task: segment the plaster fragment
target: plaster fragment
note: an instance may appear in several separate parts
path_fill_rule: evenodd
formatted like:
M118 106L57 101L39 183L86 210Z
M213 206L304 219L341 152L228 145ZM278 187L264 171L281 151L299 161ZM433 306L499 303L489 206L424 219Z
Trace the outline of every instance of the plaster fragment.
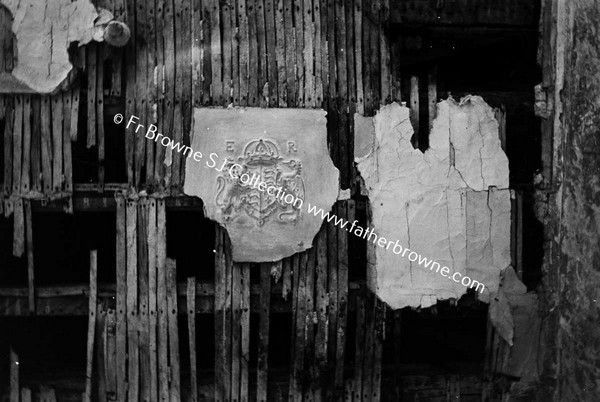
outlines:
M311 247L313 240L322 223L322 216L308 212L308 203L328 213L338 197L339 173L333 164L328 151L325 110L287 109L233 108L223 109L195 108L191 147L204 155L201 162L187 158L184 193L202 198L206 215L226 228L231 239L233 260L238 261L259 262L276 261ZM267 187L262 192L258 186L259 178L253 182L257 185L243 186L228 173L228 167L236 163L235 169L252 177L256 174ZM271 186L282 189L287 193L304 200L303 205L299 207L286 204L272 195L278 190L268 190Z
M12 31L16 35L17 62L11 73L0 73L0 87L3 92L28 92L49 93L55 90L66 78L72 68L67 51L70 43L78 42L80 46L90 42L94 39L101 41L103 29L99 27L96 20L99 15L95 7L90 0L48 0L44 1L36 0L0 0L0 4L6 7L13 16ZM104 9L99 22L103 24L112 19L112 14Z
M456 272L483 283L486 291L478 296L485 301L498 289L500 272L510 264L510 192L508 188L508 161L501 147L498 135L498 125L491 109L479 96L467 96L457 103L452 99L438 103L437 114L430 137L430 148L424 153L413 147L410 141L413 131L409 117L409 109L396 103L383 107L373 119L355 115L355 158L369 197L372 211L372 225L377 234L388 239L398 239L401 245L450 269L450 275ZM372 289L393 308L428 306L433 305L432 299L458 298L467 292L466 287L452 279L382 248L376 246L373 251L374 267L369 283Z

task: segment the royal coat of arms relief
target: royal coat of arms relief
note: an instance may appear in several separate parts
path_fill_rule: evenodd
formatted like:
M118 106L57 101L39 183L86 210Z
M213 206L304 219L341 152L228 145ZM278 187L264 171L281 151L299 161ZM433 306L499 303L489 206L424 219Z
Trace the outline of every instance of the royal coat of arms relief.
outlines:
M326 112L322 110L282 108L195 108L194 112L193 131L190 136L192 150L201 151L204 157L199 160L189 156L186 160L184 194L202 198L205 216L223 226L231 240L233 262L268 262L277 261L312 247L314 238L322 226L323 216L309 212L309 205L329 211L339 195L339 172L331 160L327 142Z
M215 202L221 213L222 218L227 222L232 222L247 217L253 220L257 226L262 226L268 221L280 224L297 223L301 216L301 210L300 205L284 201L284 196L289 194L298 199L304 200L305 189L302 174L302 165L301 161L293 157L297 151L293 143L288 143L287 151L288 157L283 157L276 140L259 138L248 142L243 148L241 154L228 159L216 181L217 188ZM230 152L235 149L235 141L228 141L227 148ZM266 185L261 192L257 186L260 181Z

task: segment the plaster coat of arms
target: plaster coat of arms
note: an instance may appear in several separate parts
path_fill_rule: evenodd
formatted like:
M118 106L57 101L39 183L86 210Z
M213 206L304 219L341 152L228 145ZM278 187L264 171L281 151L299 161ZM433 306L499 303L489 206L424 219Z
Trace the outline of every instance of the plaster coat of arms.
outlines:
M256 178L268 186L280 188L287 194L291 194L300 199L304 200L304 183L302 177L302 163L296 159L286 159L280 155L279 148L275 141L262 138L248 142L243 151L242 155L238 156L235 161L243 169L237 169L233 178L229 171L234 162L227 164L217 179L217 192L215 200L217 206L221 209L221 213L226 221L233 221L243 215L255 219L257 226L262 226L268 220L282 224L297 222L302 212L300 207L287 203L282 199L260 190L251 184L245 185L238 179L245 173L251 178Z
M329 212L337 199L339 188L339 171L333 164L328 149L325 111L309 109L219 108L195 108L190 147L202 153L202 159L187 158L184 190L185 194L199 197L203 200L206 217L217 222L226 229L231 240L233 260L239 262L261 262L276 261L312 247L313 240L322 225L322 217L308 212L308 204ZM286 202L285 197L302 201L297 203ZM262 190L257 186L257 182L265 182ZM271 187L271 193L263 190Z

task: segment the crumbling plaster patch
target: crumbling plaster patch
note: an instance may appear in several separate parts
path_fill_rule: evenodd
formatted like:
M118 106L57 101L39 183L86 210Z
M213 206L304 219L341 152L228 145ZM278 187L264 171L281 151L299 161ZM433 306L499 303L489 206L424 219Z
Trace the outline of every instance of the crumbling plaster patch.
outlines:
M437 114L429 140L430 148L424 153L413 147L410 141L413 131L409 118L409 109L396 103L383 107L373 119L355 115L356 163L366 185L371 207L372 226L377 234L393 241L397 238L401 245L449 268L484 284L486 290L479 297L485 301L497 290L501 271L510 265L510 191L508 187L508 160L502 149L498 135L498 125L493 116L492 109L478 96L468 96L457 102L451 99L437 103ZM466 293L467 288L452 280L380 247L374 247L374 271L371 285L379 296L394 308L409 306L430 306L438 299L457 298Z
M17 57L17 63L11 74L5 73L0 74L0 82L4 88L2 92L10 88L12 92L28 92L49 93L54 91L66 78L72 68L67 51L70 43L77 42L81 45L88 43L92 40L102 41L103 29L98 27L98 12L90 0L45 0L1 0L0 4L6 7L13 16L12 30L16 37ZM113 17L106 10L102 10L102 17L104 24Z

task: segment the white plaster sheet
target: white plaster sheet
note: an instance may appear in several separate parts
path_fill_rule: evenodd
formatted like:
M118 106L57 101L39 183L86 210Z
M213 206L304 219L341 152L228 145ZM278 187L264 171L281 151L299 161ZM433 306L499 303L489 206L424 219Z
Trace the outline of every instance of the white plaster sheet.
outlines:
M486 289L479 297L485 301L497 290L501 271L510 265L510 192L508 188L508 160L501 147L498 135L498 125L494 118L492 109L478 96L468 96L457 102L451 99L437 103L437 114L430 137L430 148L424 153L413 147L410 141L413 133L409 118L409 109L396 103L383 107L374 118L356 117L356 130L357 150L365 149L365 144L372 144L366 155L356 154L356 162L366 185L372 211L372 226L377 234L393 241L397 239L401 245L451 269L450 276L455 272L483 283ZM370 281L378 295L395 309L410 306L431 306L437 299L458 298L467 292L466 287L429 269L380 247L375 247L375 280ZM368 130L371 118L375 132Z

